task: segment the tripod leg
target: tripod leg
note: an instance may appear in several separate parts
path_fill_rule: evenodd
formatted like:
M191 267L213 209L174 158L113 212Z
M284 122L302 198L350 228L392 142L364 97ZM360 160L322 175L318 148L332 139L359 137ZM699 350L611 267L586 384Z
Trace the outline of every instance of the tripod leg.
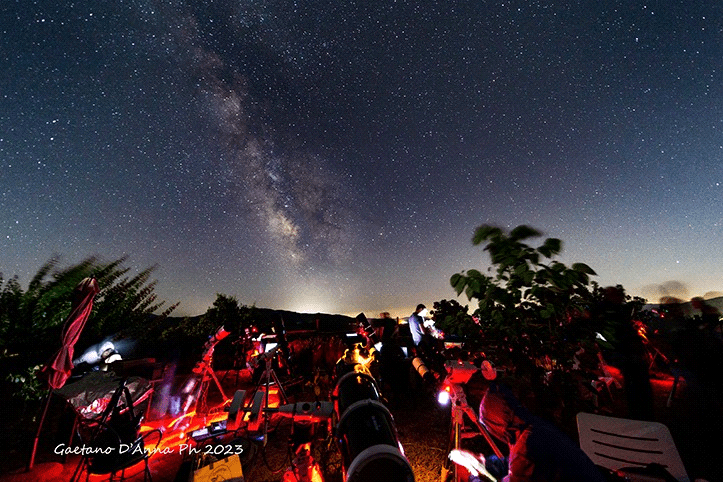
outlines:
M281 399L282 403L286 404L287 402L288 404L288 398L282 385L276 373L272 370L272 374L274 381L277 385Z
M446 456L442 465L440 478L440 482L448 482L449 477L451 469L452 462ZM445 454L449 454L454 447L454 434L455 430L454 425L454 418L452 418L452 427L450 428L446 450Z
M194 406L194 412L199 413L205 413L206 409L206 399L208 387L208 380L204 377L199 383L196 399Z
M464 411L478 430L484 437L495 454L500 459L504 457L502 453L498 447L485 427L480 424L476 419L476 415L472 409L468 406L463 408Z
M674 399L677 388L678 383L679 381L680 375L676 374L667 399L666 405L668 408L672 406L673 400Z
M288 398L278 377L270 364L267 367L265 387L264 403L263 405L265 409L270 408L269 395L270 397L270 388L272 381L276 384L282 405L288 403ZM268 432L268 427L271 416L270 412L268 410L264 410L264 438L263 444L266 445Z
M461 413L457 407L453 405L451 413L451 427L450 429L446 453L449 454L454 449L459 449L460 445L461 435L460 436L461 429L460 425L462 422ZM457 465L451 462L448 457L446 457L441 470L440 482L448 482L451 474L452 482L458 482L458 470Z
M209 367L207 367L207 371L208 373L214 381L223 398L224 402L229 399L228 398L224 392L220 382L215 374L215 372Z
M265 389L263 407L264 424L263 433L263 446L265 447L267 443L268 439L268 428L270 416L271 416L269 410L265 410L269 408L270 387L272 379L277 379L272 367L270 361L267 361L267 366L265 376Z

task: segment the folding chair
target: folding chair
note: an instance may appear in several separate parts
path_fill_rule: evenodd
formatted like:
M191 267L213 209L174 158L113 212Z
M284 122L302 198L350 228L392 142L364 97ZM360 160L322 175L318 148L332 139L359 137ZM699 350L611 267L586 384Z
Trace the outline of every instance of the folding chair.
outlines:
M689 482L688 476L668 428L661 423L624 419L581 412L577 416L577 421L581 448L590 458L597 465L613 471L628 468L643 468L655 464L661 466L679 482Z
M147 439L153 436L157 437L156 448L160 442L162 435L160 430L152 430L141 435L139 431L142 414L138 415L134 414L132 397L124 379L112 396L107 408L99 419L88 419L79 417L76 427L76 433L82 444L86 449L70 481L79 481L82 473L86 471L86 481L92 475L108 475L110 481L114 480L115 475L120 472L120 481L124 480L126 469L143 462L144 481L152 479L149 464L149 455L146 449ZM121 401L125 398L124 405Z

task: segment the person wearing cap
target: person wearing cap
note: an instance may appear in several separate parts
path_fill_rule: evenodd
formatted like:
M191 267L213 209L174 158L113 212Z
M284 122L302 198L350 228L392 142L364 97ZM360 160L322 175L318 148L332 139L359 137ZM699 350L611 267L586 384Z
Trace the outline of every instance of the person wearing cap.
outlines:
M575 443L552 424L541 418L533 415L522 405L507 385L493 381L480 403L479 420L492 436L508 445L509 450L507 474L504 474L504 467L496 467L503 482L576 482L580 481L595 482L606 482L602 473L589 458ZM488 468L492 471L492 463Z

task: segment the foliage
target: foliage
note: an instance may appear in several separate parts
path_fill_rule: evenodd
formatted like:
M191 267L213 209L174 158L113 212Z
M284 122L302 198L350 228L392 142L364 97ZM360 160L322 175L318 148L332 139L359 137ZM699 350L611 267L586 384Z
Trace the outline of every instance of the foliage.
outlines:
M234 333L241 334L247 328L251 326L253 308L245 306L239 304L236 298L221 294L217 294L217 297L212 306L202 318L204 324L205 324L213 329L220 326L224 326L226 330Z
M223 326L227 331L231 332L233 337L241 336L252 324L254 307L241 306L235 297L217 293L217 298L205 314L200 317L184 318L178 323L164 330L161 338L165 340L172 339L190 346L200 349L208 338L215 333L219 327Z
M38 377L38 374L43 367L40 365L36 365L32 367L29 367L22 373L15 375L11 374L7 376L7 381L13 384L17 385L17 389L11 394L15 397L27 402L39 399L45 388Z
M96 296L93 310L76 347L92 344L109 335L131 336L141 340L152 336L152 329L173 311L177 304L171 306L159 314L153 314L163 307L164 302L158 302L154 292L156 281L149 281L154 268L149 268L132 277L127 276L131 269L122 267L126 257L104 264L94 257L87 258L77 264L60 269L58 257L54 257L41 266L24 292L16 276L6 280L0 274L0 350L4 364L10 368L9 373L21 373L32 367L45 364L60 346L62 328L71 310L72 292L85 277L96 277L101 291ZM20 385L21 393L32 388L28 384L35 383L33 377L21 377L16 380L25 379Z
M618 349L616 335L629 326L631 309L642 307L643 299L626 297L621 286L602 289L589 278L596 274L587 264L575 263L568 266L554 258L562 252L562 241L550 237L537 246L529 244L532 239L540 237L540 232L528 226L519 226L508 232L498 227L484 225L477 228L473 240L474 245L483 245L490 256L491 265L486 274L474 269L455 274L449 279L458 295L462 293L479 304L472 315L472 321L479 321L479 327L472 326L462 312L447 318L463 332L470 331L473 337L478 337L481 330L484 350L496 364L504 366L524 390L520 394L530 408L537 413L560 421L582 410L596 410L590 401L589 381L595 379L599 364L597 354L600 349ZM602 333L610 342L605 347L595 333Z
M444 333L445 336L461 337L465 339L465 342L472 344L477 344L481 341L483 333L477 319L472 317L469 313L469 309L467 305L463 306L455 300L443 300L434 302L432 314L436 328Z
M20 304L23 293L17 276L16 276L5 282L0 272L0 311L0 344L2 351L0 358L4 358L8 356L8 348L10 337L13 336L14 329L20 320Z
M58 261L56 257L43 264L30 282L25 292L21 289L17 276L7 281L0 291L0 341L4 353L22 356L28 355L28 351L39 352L38 348L50 349L48 339L53 335L57 335L53 341L57 346L60 329L71 308L71 295L75 287L82 279L90 274L93 260L85 260L77 265L61 271L57 269ZM41 362L46 360L35 360Z
M548 238L538 247L529 246L525 241L541 236L540 232L528 226L518 226L508 233L497 227L484 225L477 228L473 240L474 245L486 244L484 250L489 252L494 271L493 275L486 275L474 269L452 275L450 282L458 294L465 293L469 300L478 300L478 307L474 313L479 320L486 337L490 342L506 348L506 352L516 366L532 362L552 353L570 362L573 354L566 347L574 348L575 342L567 339L572 327L580 324L582 315L591 301L590 276L596 274L587 264L575 263L569 267L553 258L562 251L562 243L559 239Z
M101 289L96 301L89 325L86 329L87 336L96 340L113 333L119 333L125 336L141 341L150 338L155 329L177 308L178 302L158 313L165 305L165 301L159 301L154 291L158 281L149 279L156 267L154 266L141 271L133 277L127 277L130 269L121 267L126 258L122 258L107 265L99 266L94 273L99 282Z

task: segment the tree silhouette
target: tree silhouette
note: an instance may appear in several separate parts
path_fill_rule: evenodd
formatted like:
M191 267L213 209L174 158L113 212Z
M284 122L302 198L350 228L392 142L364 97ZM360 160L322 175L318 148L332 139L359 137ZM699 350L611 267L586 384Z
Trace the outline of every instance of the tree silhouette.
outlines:
M473 269L454 274L450 281L458 295L464 293L470 299L479 302L474 314L478 320L488 342L502 346L515 365L528 364L543 356L553 354L566 360L571 359L576 340L569 339L570 328L580 323L591 301L590 276L596 274L587 264L575 263L569 267L553 258L562 251L562 243L559 239L548 238L538 247L529 246L526 241L541 236L540 232L528 226L518 226L508 233L498 227L483 225L476 229L473 239L473 245L485 244L484 250L490 254L493 275L487 275ZM589 331L578 336L589 336Z
M179 304L174 304L159 313L166 302L158 301L155 292L156 282L149 279L155 267L148 268L133 277L127 276L131 269L122 266L127 260L126 256L108 263L101 262L95 257L89 257L74 265L64 268L59 268L60 258L56 256L42 265L29 283L24 292L16 275L6 281L0 273L0 359L6 367L8 372L26 372L32 367L44 364L59 346L62 327L71 309L71 300L73 291L80 281L87 277L96 277L101 290L96 297L93 309L78 343L78 347L94 343L110 335L129 336L141 341L154 337L154 328L164 320Z

